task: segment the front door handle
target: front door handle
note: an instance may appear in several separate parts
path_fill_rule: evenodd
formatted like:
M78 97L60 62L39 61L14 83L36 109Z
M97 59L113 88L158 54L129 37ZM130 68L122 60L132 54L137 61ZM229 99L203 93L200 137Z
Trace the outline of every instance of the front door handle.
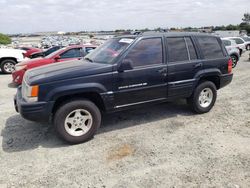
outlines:
M202 67L202 63L197 63L199 64L195 64L194 67L194 68L198 68Z

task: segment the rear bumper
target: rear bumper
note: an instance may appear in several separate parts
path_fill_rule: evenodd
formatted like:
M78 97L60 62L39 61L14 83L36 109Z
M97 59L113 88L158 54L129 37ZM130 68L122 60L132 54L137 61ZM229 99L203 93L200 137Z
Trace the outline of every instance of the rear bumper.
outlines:
M229 73L231 74L225 74L220 76L220 88L222 88L231 83L231 82L233 78L233 73Z
M17 93L14 99L14 103L16 111L20 113L22 117L28 120L34 121L47 122L51 119L52 110L54 103L55 102L35 102L29 103L25 101L22 97L21 92L21 87L19 87L17 91Z

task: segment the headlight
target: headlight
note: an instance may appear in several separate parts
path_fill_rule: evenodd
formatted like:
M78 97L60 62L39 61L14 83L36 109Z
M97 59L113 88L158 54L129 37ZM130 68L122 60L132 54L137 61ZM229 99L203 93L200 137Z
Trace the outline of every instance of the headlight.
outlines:
M22 85L22 95L24 99L28 102L36 102L38 100L39 86L37 85L33 86L29 86L26 82L27 81L23 80Z
M15 70L18 71L26 68L28 66L26 65L17 65L19 64L15 65Z

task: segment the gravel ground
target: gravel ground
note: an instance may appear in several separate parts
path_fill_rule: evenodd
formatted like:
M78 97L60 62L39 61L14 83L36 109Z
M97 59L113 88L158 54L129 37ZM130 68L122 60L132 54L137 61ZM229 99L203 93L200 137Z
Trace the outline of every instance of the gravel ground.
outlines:
M162 104L132 111L127 111L105 116L103 124L97 135L89 142L77 145L67 145L57 137L52 125L32 122L25 120L16 113L13 106L13 96L17 90L10 84L12 76L0 74L0 129L1 134L0 139L0 187L122 187L151 187L224 187L229 188L250 187L250 81L250 63L247 59L247 54L244 54L242 60L234 70L234 79L232 83L218 92L217 103L211 112L203 115L194 115L183 101L179 101L168 104Z

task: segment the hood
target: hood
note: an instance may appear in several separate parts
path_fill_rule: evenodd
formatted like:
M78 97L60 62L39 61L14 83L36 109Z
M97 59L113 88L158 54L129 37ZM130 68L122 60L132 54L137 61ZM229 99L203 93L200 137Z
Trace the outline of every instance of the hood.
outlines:
M28 83L32 85L41 84L52 82L82 77L91 75L104 73L112 71L112 65L99 63L89 62L85 60L80 60L76 61L69 61L57 63L55 63L48 65L29 70L25 73L25 78Z
M18 64L18 65L22 66L23 65L27 65L27 69L36 67L48 64L53 62L53 60L46 58L38 58L34 59L31 59L25 60Z
M17 59L19 61L23 60L23 55L26 51L21 50L17 49L0 49L0 58L5 57L13 57Z

